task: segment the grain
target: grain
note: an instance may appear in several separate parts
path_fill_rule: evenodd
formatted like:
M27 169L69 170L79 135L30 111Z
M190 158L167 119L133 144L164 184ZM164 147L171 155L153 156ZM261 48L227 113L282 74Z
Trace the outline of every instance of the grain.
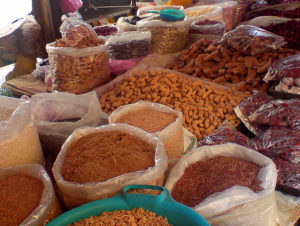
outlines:
M117 123L126 123L140 128L148 132L153 133L160 131L170 124L171 123L175 121L177 117L174 115L149 109L144 109L140 110L132 111L128 113L121 116L117 121Z
M38 180L34 178L25 175L18 174L14 175L10 175L0 179L0 225L7 225L11 226L18 225L29 216L32 212L39 204L42 195L43 189L43 184Z
M103 213L99 216L92 216L86 219L73 223L72 225L76 226L93 225L103 226L110 225L118 225L122 226L131 225L144 226L148 225L157 226L169 226L168 219L161 216L156 216L156 213L146 210L142 208L135 208L137 209L129 210L119 210L111 212L105 212Z
M114 131L104 132L93 133L80 138L71 144L68 148L62 169L62 175L64 179L68 181L81 183L94 182L102 182L115 177L128 173L138 171L145 170L154 165L154 161L155 151L153 147L142 140L136 137L122 132Z
M236 185L250 187L255 192L260 192L263 188L258 185L261 183L256 177L260 169L258 165L248 161L234 157L227 157L220 156L204 161L199 161L191 165L186 168L184 174L177 182L172 190L172 195L175 200L191 207L195 206L211 195L217 192L221 192Z

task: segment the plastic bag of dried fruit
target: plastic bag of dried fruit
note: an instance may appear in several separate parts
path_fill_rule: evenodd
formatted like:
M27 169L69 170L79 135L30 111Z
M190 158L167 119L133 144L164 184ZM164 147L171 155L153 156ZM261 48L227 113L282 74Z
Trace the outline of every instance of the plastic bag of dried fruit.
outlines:
M199 146L207 145L211 145L224 144L229 142L238 144L248 148L251 148L251 143L250 139L241 133L237 131L235 127L230 123L226 120L220 126L217 130L217 131L210 135L205 137L200 143L199 141Z
M263 92L257 92L242 101L239 105L234 108L234 110L239 119L240 119L251 132L258 136L265 132L268 128L269 127L258 123L252 122L249 118L249 116L257 110L257 109L273 100L269 95Z
M55 157L60 150L62 145L69 135L76 129L85 126L96 126L107 123L107 115L101 111L101 108L95 92L94 91L89 93L78 95L67 93L45 93L33 95L31 99L31 112L34 122L37 127L40 137L42 143L48 152Z
M87 202L110 197L121 191L126 186L132 184L143 184L158 185L162 186L164 182L164 174L167 168L168 160L167 154L166 154L163 143L156 137L148 133L141 129L125 124L114 124L112 125L108 125L95 128L87 127L80 128L73 132L64 144L61 151L58 155L53 167L52 170L58 189L61 200L62 200L67 208L72 208ZM65 180L62 175L62 171L67 152L72 144L82 137L88 137L89 135L104 132L112 132L114 131L118 131L138 138L150 145L155 150L154 165L145 170L138 171L127 173L121 175L102 182L94 182L84 183L70 182ZM93 146L93 141L90 141L89 146Z
M0 182L4 178L8 176L19 175L25 175L34 178L38 180L42 183L43 187L43 191L38 206L19 224L23 226L40 225L44 225L58 216L62 213L62 210L59 202L57 198L50 178L45 170L41 165L37 164L27 164L25 165L20 165L0 170ZM24 205L22 208L26 208Z
M41 164L44 163L44 159L43 154L40 143L37 130L31 118L30 111L30 103L27 101L4 96L0 96L0 169L3 168L23 164L37 163Z
M229 32L224 35L221 41L221 44L227 47L235 50L247 55L257 55L262 53L266 51L276 50L277 49L285 44L284 38L275 34L258 27L249 25L241 25Z
M273 63L268 69L268 71L263 80L267 82L275 80L279 80L283 81L287 85L292 86L294 85L300 87L300 54L296 54L285 58L283 58Z
M182 113L166 106L161 104L144 101L140 101L134 104L125 105L118 108L112 112L108 119L110 124L119 123L126 123L143 129L148 132L150 132L154 135L158 137L164 144L169 159L171 159L181 155L183 152L184 143L183 136ZM155 119L150 120L151 118L150 114L147 118L147 113L150 110L170 115L168 119L162 116L160 118L160 122L166 127L162 127L160 130L152 131L154 129L152 124ZM144 118L144 122L140 121L135 121L134 119L130 118L130 114L135 111L139 111L144 115L140 119ZM165 125L167 121L171 121L169 124ZM152 117L159 117L158 115L154 116L154 114ZM174 118L175 120L172 121L170 120ZM157 128L160 128L156 123ZM143 123L148 123L147 125Z
M192 151L184 156L174 167L171 171L165 185L171 192L177 182L183 175L188 166L199 161L203 161L209 159L219 156L234 157L246 160L252 162L261 167L257 177L262 183L259 185L264 189L256 193L249 188L237 185L220 192L213 194L205 199L200 203L192 208L213 225L274 225L275 221L276 205L274 195L277 176L276 167L272 160L261 154L255 151L233 143L228 143L226 144L211 146L204 146Z
M274 100L267 103L263 105L259 108L253 113L249 116L249 119L253 122L264 125L271 126L285 126L297 129L297 128L300 129L300 99L293 99L289 100Z

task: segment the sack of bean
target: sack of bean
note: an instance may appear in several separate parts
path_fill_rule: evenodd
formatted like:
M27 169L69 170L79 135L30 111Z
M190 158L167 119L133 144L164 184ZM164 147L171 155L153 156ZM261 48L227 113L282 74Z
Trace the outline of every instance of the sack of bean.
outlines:
M164 181L164 174L167 168L168 160L163 144L157 137L138 128L125 124L114 124L95 128L85 127L75 130L64 144L53 166L52 171L57 185L60 198L68 209L91 201L110 197L121 191L126 186L132 184L143 184L158 185L162 186Z
M3 168L23 164L37 163L40 164L44 163L44 159L43 154L40 143L37 130L31 118L30 109L30 103L27 101L4 96L0 96L0 169Z
M276 167L272 160L255 151L233 143L211 146L204 146L192 151L187 154L175 165L166 181L165 187L171 191L172 196L175 200L191 207L213 225L275 225L276 204L274 196L277 174Z
M35 164L26 164L0 170L0 213L0 225L21 225L25 226L38 225L44 225L58 216L62 213L61 207L56 195L50 179L46 171L41 165Z
M161 54L174 53L184 49L188 40L188 34L189 28L187 22L185 21L168 22L160 20L152 20L150 21L141 21L137 23L139 31L150 31L152 35L151 39L150 48L152 52Z
M213 5L200 5L202 6L197 6L188 8L184 10L183 11L187 17L187 20L190 25L193 21L197 21L201 20L202 21L207 20L224 22L223 14L223 10L221 7Z
M117 22L116 25L118 28L120 33L132 31L136 31L137 29L137 22L147 20L154 17L149 15L148 15L145 15L141 16L134 16L124 17L120 17ZM156 17L157 17L157 14L153 16Z
M55 158L60 150L62 145L70 134L76 129L85 126L96 126L107 123L107 116L101 110L98 99L94 91L89 93L78 95L67 93L44 93L33 95L31 99L31 114L39 133L40 139L46 151Z
M122 106L113 111L109 117L109 124L118 123L125 123L142 129L158 137L163 143L169 159L171 159L181 155L183 152L184 143L183 136L182 113L166 106L161 104L148 102L144 101L139 101L138 103L132 104Z
M276 50L286 44L283 37L277 35L255 26L245 25L241 25L229 32L224 35L220 43L224 46L240 52L244 54L254 56L262 53L268 51Z
M108 59L108 48L104 45L105 40L97 36L97 33L93 30L91 26L80 20L75 18L66 18L60 28L62 34L62 38L46 45L46 49L48 53L52 79L52 91L64 91L79 94L85 93L100 85L109 81L110 77L110 71Z
M139 8L137 12L137 16L142 16L148 14L153 14L151 13L147 12L151 10L156 11L161 11L167 9L174 9L183 10L184 8L183 6L177 5L162 5L158 6L151 6Z
M106 38L119 32L119 28L115 25L102 25L104 26L99 26L93 27L93 29L97 34L98 36L102 36Z
M146 32L132 31L133 32L128 32L117 34L113 36L110 37L107 42L107 45L109 49L109 57L113 59L125 60L135 58L141 57L147 55L149 51L149 47L151 39L151 34L150 32Z

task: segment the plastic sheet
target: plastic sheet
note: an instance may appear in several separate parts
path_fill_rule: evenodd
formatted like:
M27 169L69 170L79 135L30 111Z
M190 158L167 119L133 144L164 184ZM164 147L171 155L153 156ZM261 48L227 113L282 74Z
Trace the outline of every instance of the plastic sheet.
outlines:
M266 51L276 50L277 49L285 44L284 38L280 36L274 34L258 27L249 25L241 25L229 32L224 35L221 41L222 45L233 49L241 52L247 55L257 55L262 53Z
M300 100L298 99L294 99L290 100L277 100L271 101L263 105L259 108L253 113L249 116L249 119L254 122L257 123L270 126L288 126L288 127L300 129Z
M153 135L157 136L164 144L169 159L171 159L181 155L183 151L184 142L183 137L182 114L181 112L172 109L168 107L161 104L147 102L145 101L139 101L138 103L132 104L122 106L113 111L109 117L109 124L117 123L120 118L125 115L133 111L144 110L150 109L151 110L167 113L171 115L175 115L177 117L176 120L160 131L153 133Z
M13 167L0 170L0 178L5 176L17 174L21 174L29 176L34 178L42 182L44 187L41 199L39 204L33 211L20 225L21 226L44 225L62 213L61 208L56 197L55 192L50 179L47 173L41 165L35 164L29 164L25 165L21 165Z
M197 205L193 209L214 225L274 225L275 219L276 204L274 197L274 193L277 177L276 168L272 160L255 151L246 148L236 144L228 143L223 145L207 146L201 147L187 154L175 165L166 181L165 187L171 191L174 186L184 173L185 169L190 165L197 162L219 156L235 157L247 160L253 162L261 167L261 169L256 178L263 182L261 184L263 190L255 194L251 189L240 186L234 186L224 191L213 194Z
M95 128L85 127L75 130L63 145L62 149L57 158L52 169L53 174L58 188L61 199L67 208L72 208L87 202L110 197L122 190L126 186L132 184L142 184L163 185L164 177L164 173L167 168L168 160L163 143L156 137L138 128L123 124L115 124ZM125 174L115 177L103 182L92 182L83 184L66 181L62 176L61 172L66 154L69 146L78 139L92 133L103 132L107 132L109 131L118 131L130 134L139 138L150 144L155 150L155 165L145 170Z
M47 151L51 153L55 157L60 150L62 145L69 135L76 129L85 126L97 126L106 123L107 119L107 115L102 112L96 93L94 91L86 94L78 95L67 93L53 93L49 94L45 93L33 95L31 99L31 111L32 117L40 135L41 140Z

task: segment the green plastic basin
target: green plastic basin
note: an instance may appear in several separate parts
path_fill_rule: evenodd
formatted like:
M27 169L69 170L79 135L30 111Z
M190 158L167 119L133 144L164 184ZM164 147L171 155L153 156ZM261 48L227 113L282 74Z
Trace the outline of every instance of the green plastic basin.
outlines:
M123 189L123 191L114 197L106 199L94 201L80 206L66 212L47 224L47 226L64 226L92 216L97 216L106 211L123 210L121 209L128 210L140 207L156 213L156 214L167 218L169 223L175 226L206 226L211 225L206 220L191 208L175 201L168 190L164 187L147 185L129 185ZM149 189L162 191L160 195L138 194L127 193L126 192L132 189Z

